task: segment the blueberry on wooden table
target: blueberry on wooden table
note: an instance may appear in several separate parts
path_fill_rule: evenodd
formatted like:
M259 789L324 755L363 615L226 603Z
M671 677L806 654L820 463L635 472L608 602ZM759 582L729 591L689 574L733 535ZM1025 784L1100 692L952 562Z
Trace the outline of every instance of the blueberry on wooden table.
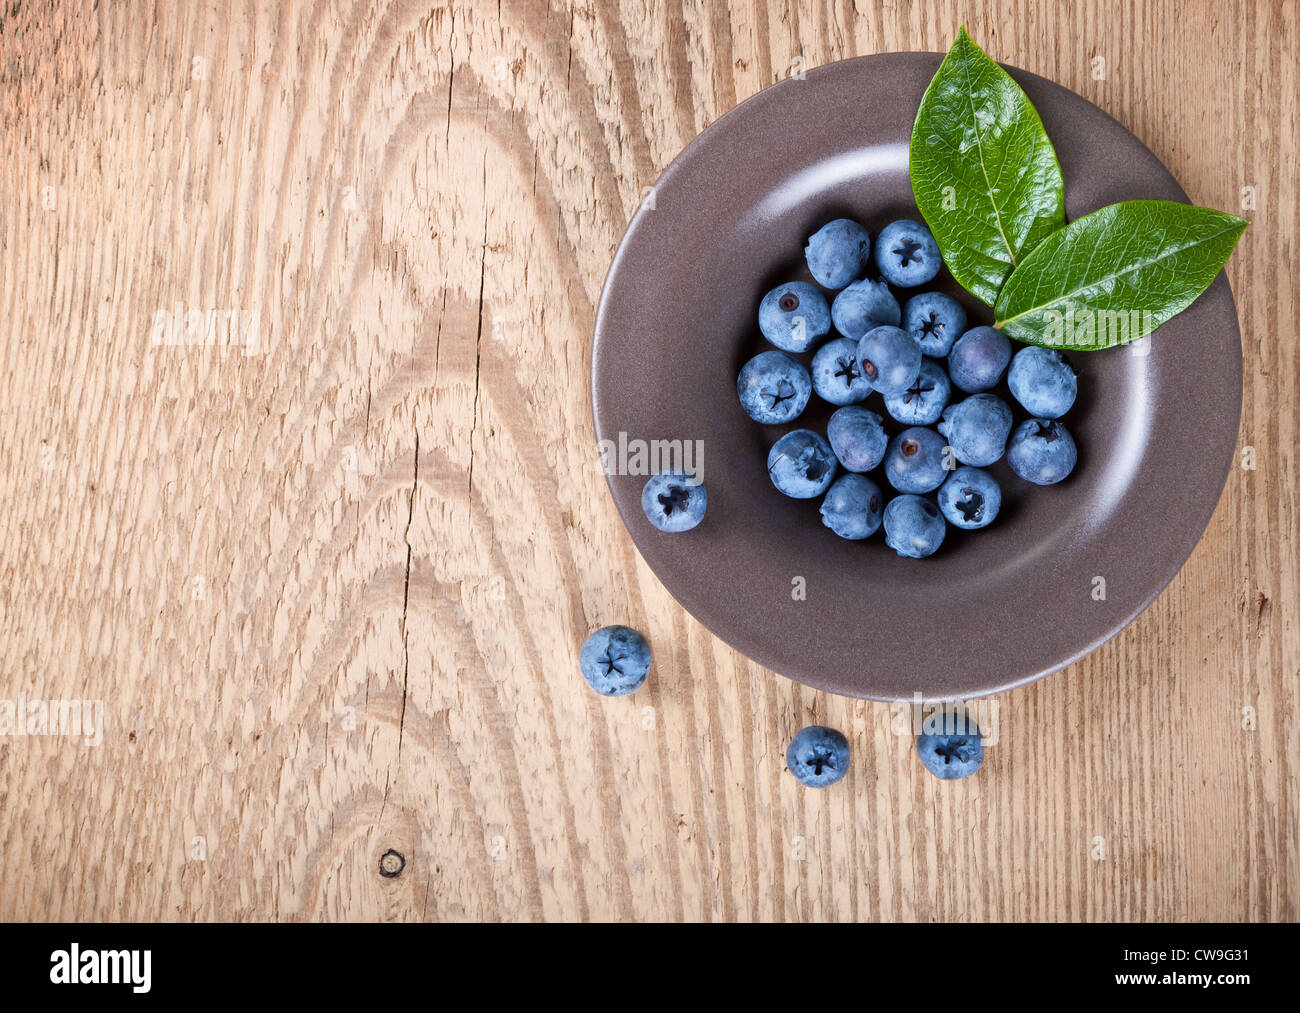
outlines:
M917 753L925 768L936 777L946 780L965 778L976 772L982 764L984 751L981 733L972 720L964 715L940 712L927 718L916 741Z
M847 740L839 731L823 726L808 726L797 732L786 752L786 765L790 772L799 782L808 787L823 788L840 781L847 773L850 760L850 748Z
M581 674L589 686L601 695L613 697L629 694L639 688L646 680L651 664L651 651L644 637L638 632L626 626L612 625L597 630L588 637L580 650L579 663Z

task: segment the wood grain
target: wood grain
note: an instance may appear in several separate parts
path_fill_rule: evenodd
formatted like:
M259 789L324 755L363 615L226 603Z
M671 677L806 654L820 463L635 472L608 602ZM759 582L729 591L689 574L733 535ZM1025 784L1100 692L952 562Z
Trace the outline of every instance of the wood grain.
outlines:
M7 3L0 13L0 242L0 605L0 698L103 699L103 744L66 737L0 737L0 916L9 919L1296 919L1300 914L1300 642L1297 578L1297 116L1296 2L809 4L463 2L458 4L325 0L271 4ZM1086 660L1042 683L999 697L1000 738L979 778L943 785L924 774L886 706L818 695L746 661L685 615L638 559L598 474L587 388L594 309L610 256L642 191L701 128L792 69L882 50L944 50L960 22L996 57L1072 87L1120 120L1168 164L1196 202L1235 211L1253 187L1252 225L1228 268L1245 336L1245 406L1239 442L1256 468L1235 467L1206 536L1181 574L1137 623ZM643 628L657 651L649 687L616 702L595 698L575 675L576 648L592 628L615 621ZM788 736L812 720L844 729L856 758L842 790L805 792L782 769ZM155 345L160 321L181 310L253 313L257 347ZM399 876L379 874L389 848L405 857Z

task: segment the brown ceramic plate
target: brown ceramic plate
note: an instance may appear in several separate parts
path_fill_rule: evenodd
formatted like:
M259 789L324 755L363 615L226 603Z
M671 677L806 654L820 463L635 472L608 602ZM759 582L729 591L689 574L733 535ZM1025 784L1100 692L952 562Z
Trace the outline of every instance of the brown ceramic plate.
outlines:
M644 474L611 474L609 486L631 535L650 567L681 604L718 636L758 662L788 677L835 693L883 700L964 698L1012 688L1069 665L1124 629L1164 588L1192 552L1217 503L1234 453L1241 401L1240 335L1231 292L1222 274L1197 302L1138 347L1074 355L1081 376L1079 401L1065 418L1081 451L1074 475L1056 487L1030 487L999 463L992 470L1004 488L1004 509L990 529L966 534L950 527L940 553L924 561L899 558L876 535L863 542L843 542L820 523L819 500L795 501L774 491L766 470L766 451L782 432L805 426L823 431L831 409L816 399L794 425L764 428L739 409L734 378L743 362L765 347L755 320L761 294L780 281L809 278L801 256L806 236L832 217L853 216L875 235L891 220L918 215L909 189L908 142L919 101L942 57L913 53L865 57L829 65L766 89L710 126L672 163L634 217L610 267L597 317L593 355L593 410L599 440L701 440L709 504L705 522L689 533L670 535L654 530L639 506ZM1167 168L1127 130L1083 98L1041 77L1008 68L1037 107L1063 167L1068 220L1122 199L1188 199ZM975 323L992 323L989 310L963 292L944 271L936 286L962 299ZM877 393L865 405L887 417Z

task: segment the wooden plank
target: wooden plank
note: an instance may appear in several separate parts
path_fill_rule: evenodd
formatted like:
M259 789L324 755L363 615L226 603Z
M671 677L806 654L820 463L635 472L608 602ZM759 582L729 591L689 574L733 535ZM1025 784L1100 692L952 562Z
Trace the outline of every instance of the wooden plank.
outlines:
M1300 629L1297 624L1296 54L1295 2L808 4L470 2L442 5L286 2L272 5L21 4L0 13L0 330L0 698L104 700L103 742L0 736L0 917L8 919L1295 919L1300 913ZM1194 199L1254 219L1229 268L1245 339L1245 407L1239 442L1256 467L1236 468L1202 543L1169 590L1122 636L1055 678L999 698L1000 738L979 778L945 785L925 775L884 707L803 690L729 650L682 611L638 559L597 473L587 388L593 312L610 256L642 191L704 125L791 70L868 52L944 49L962 20L995 57L1073 87L1124 123L1169 165ZM595 699L575 675L576 648L592 627L617 620L646 630L657 654L649 688L621 701ZM788 736L812 720L843 728L856 753L845 790L805 792L782 769ZM237 345L158 346L192 310ZM405 857L399 876L379 874L389 848Z

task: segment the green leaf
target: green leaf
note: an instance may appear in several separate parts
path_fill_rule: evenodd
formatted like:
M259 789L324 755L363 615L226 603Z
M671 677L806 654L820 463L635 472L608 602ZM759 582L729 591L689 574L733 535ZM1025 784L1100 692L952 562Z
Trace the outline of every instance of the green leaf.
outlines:
M1249 223L1228 213L1175 202L1146 200L1110 205L1079 219L1042 241L1009 277L996 302L997 327L1016 340L1055 348L1098 349L1126 343L1144 336L1191 304L1215 279Z
M1064 225L1063 181L1056 155L1036 110L1014 80L973 42L963 26L922 99L910 141L910 170L914 196L953 276L970 292L992 307L1006 278L1038 243Z

